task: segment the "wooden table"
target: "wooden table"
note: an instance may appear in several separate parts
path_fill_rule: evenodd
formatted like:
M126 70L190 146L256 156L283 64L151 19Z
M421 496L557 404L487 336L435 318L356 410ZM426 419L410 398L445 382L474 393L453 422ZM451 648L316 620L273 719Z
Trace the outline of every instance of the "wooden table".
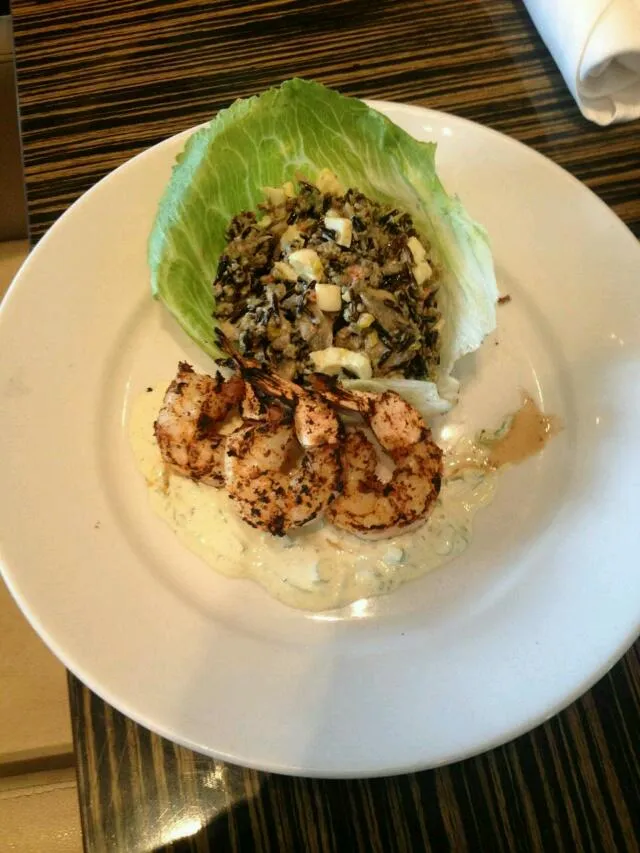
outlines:
M423 104L485 123L543 152L589 185L640 236L640 123L600 129L582 118L519 0L399 0L375 3L370 0L215 2L144 0L12 0L31 238L35 242L72 201L110 170L143 149L210 116L238 96L249 95L293 75L313 77L350 94ZM640 730L640 659L637 645L585 696L549 722L508 745L453 766L402 777L356 782L312 781L259 773L213 761L171 744L127 720L71 678L70 689L84 833L88 851L210 850L343 851L447 850L456 851L638 851L640 834L640 782L637 735Z

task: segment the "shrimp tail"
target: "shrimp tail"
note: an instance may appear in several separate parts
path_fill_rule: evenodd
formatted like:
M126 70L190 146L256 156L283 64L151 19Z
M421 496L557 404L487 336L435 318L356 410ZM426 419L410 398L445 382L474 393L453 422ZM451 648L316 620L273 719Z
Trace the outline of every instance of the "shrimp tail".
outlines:
M232 343L220 328L215 328L216 342L229 359L237 368L245 382L251 386L259 400L268 407L277 402L295 406L298 399L293 383L288 382L272 372L254 359L241 355L234 347Z
M236 364L239 355L233 346L230 340L220 327L216 326L214 329L215 342L226 355Z
M227 361L235 365L242 374L256 369L261 370L263 369L259 363L254 359L243 355L236 349L231 341L219 326L214 328L214 334L217 344L227 357Z
M278 382L278 377L274 375L254 359L244 356L237 351L230 340L218 326L214 331L217 344L228 357L224 361L228 366L237 369L245 383L246 389L244 411L245 416L251 419L278 421L284 423L291 422L293 416L291 411L286 411L282 406L283 402L288 409L295 405L296 399L293 395L284 396Z
M361 414L365 419L373 414L373 406L376 395L371 395L365 392L352 393L340 385L337 377L318 373L312 373L307 378L309 386L336 407Z
M264 400L271 399L292 406L296 405L298 401L299 395L292 384L271 373L260 366L255 368L251 367L245 373L246 381L250 382L256 391L257 394L262 396Z

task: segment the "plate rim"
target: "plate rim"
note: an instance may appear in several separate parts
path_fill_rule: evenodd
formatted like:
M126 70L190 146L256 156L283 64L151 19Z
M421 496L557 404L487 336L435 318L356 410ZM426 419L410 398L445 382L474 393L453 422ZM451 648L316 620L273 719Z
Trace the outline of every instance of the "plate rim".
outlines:
M362 778L417 771L443 765L477 755L511 740L534 728L572 703L601 679L633 644L640 631L640 621L634 634L626 637L593 674L552 707L548 706L535 718L529 718L491 741L484 742L474 751L453 754L429 765L421 761L409 767L406 763L353 772L347 769L342 773L332 772L329 778ZM114 697L88 673L80 673L81 667L68 667L94 692L134 721L170 740L201 753L232 763L240 763L263 771L320 778L328 778L322 770L273 762L262 764L242 758L191 740L162 725L154 719L152 724L118 697ZM542 160L547 168L550 164L564 179L568 178L582 189L586 189L605 211L607 216L612 217L622 226L637 248L636 239L629 228L596 193L558 164L541 153L519 141L491 128L447 112L438 111L412 104L375 100L366 100L370 105L383 111L400 109L433 116L439 121L443 118L494 134ZM201 125L196 125L163 140L129 159L106 175L79 198L64 212L38 243L38 247L48 245L67 216L115 175L135 166L152 151L159 146L187 138ZM27 618L52 651L67 667L66 654L55 638L51 637L37 613L33 612L28 601L21 595L17 576L19 572L5 564L3 549L0 549L0 571L12 595ZM1 316L12 295L26 277L31 253L16 275L3 301Z

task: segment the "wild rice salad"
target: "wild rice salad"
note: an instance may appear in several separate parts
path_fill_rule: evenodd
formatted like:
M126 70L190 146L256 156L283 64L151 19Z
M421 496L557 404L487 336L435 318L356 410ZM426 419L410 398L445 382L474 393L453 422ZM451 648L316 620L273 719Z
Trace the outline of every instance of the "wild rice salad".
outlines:
M226 236L228 243L221 256L214 285L216 319L241 352L273 366L283 377L302 379L305 373L317 371L367 379L373 377L429 378L438 364L439 334L442 322L437 303L438 276L427 241L418 235L409 214L378 203L352 188L345 191L334 174L324 169L313 184L301 178L296 189L290 181L280 188L265 188L266 199L257 216L253 211L241 212L231 222Z

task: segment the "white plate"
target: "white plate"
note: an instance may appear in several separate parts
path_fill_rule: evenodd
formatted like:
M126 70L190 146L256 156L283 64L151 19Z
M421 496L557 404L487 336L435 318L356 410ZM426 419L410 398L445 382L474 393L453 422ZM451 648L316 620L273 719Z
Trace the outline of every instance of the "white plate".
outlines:
M491 233L501 289L513 299L499 310L499 332L462 366L463 402L453 417L466 425L496 425L517 403L522 385L549 411L563 416L567 427L542 455L503 474L495 502L478 516L473 544L462 558L390 595L327 617L281 607L252 582L224 579L186 551L148 508L145 491L129 449L124 428L130 403L145 386L172 375L180 355L206 363L149 295L145 244L160 194L188 132L166 141L125 164L87 193L53 227L24 265L3 305L0 328L0 386L4 411L0 442L3 465L0 517L3 569L8 585L33 625L70 670L109 702L150 729L199 751L257 768L310 775L351 776L391 773L453 761L503 742L541 722L587 689L621 655L638 633L640 516L640 250L633 236L593 194L551 162L504 136L455 117L398 104L375 105L418 138L437 140L440 175Z

